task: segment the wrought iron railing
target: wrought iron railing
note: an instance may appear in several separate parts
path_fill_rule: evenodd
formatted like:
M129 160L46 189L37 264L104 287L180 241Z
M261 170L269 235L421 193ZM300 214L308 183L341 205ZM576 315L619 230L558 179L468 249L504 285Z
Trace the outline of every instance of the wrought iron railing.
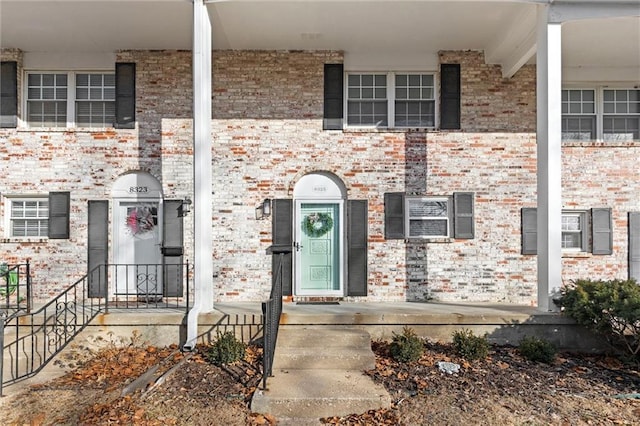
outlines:
M283 283L284 272L283 265L286 255L290 256L291 251L291 247L285 247L279 248L271 247L267 252L275 256L273 274L273 283L269 300L262 303L262 310L264 321L263 336L264 340L263 355L263 389L267 389L267 379L272 376L272 370L282 309Z
M17 264L9 265L5 263L0 263L0 312L4 312L6 316L14 314L20 311L24 311L28 312L31 308L30 264L28 262L23 264Z
M177 307L188 312L189 308L191 290L189 285L190 265L186 264L156 265L100 265L65 290L55 298L39 309L30 313L19 312L10 314L0 311L0 350L3 355L0 359L0 397L4 386L29 378L37 373L101 312L107 312L111 308L158 308ZM112 291L111 297L109 291L110 287Z

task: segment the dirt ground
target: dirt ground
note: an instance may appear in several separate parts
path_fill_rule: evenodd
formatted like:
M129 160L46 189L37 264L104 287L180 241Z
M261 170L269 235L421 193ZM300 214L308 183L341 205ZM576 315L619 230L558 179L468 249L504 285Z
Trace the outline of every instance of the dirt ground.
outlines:
M387 409L319 420L318 424L349 425L617 425L640 425L640 374L637 367L625 365L616 358L560 353L553 365L529 362L520 356L514 347L493 347L487 360L468 362L455 356L451 345L430 343L423 357L415 363L399 364L390 358L386 342L374 342L373 347L377 360L377 369L365 373L386 386L392 396L393 406ZM174 347L167 348L139 345L120 347L112 345L97 351L61 361L77 366L66 375L43 384L32 386L17 394L12 394L10 387L0 402L0 424L9 425L274 425L279 420L266 413L251 413L248 407L252 393L261 385L261 348L249 347L245 361L222 369L209 363L202 354L206 347L194 354L183 354ZM443 360L461 365L460 373L452 374L442 373L436 364ZM154 365L157 371L136 381Z

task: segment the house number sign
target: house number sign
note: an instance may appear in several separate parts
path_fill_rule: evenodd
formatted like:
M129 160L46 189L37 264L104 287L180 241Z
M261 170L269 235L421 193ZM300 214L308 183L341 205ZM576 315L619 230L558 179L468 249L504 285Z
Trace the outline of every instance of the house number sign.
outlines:
M129 193L147 193L149 192L149 188L146 186L132 186L130 187L129 188Z

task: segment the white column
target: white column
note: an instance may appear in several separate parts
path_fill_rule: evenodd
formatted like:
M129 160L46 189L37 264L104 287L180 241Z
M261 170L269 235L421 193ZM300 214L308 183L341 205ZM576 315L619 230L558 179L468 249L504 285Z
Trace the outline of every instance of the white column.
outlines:
M562 82L561 23L549 23L549 6L539 6L537 32L537 247L538 285L538 309L542 311L552 310L554 307L549 296L561 287L562 262L561 245L561 218L562 214L561 183L561 100Z
M212 183L211 108L212 100L211 25L206 5L203 0L193 0L194 11L193 22L193 96L194 192L193 212L194 216L194 266L195 304L199 307L201 312L207 312L213 310L213 256L212 241L213 237L212 226Z

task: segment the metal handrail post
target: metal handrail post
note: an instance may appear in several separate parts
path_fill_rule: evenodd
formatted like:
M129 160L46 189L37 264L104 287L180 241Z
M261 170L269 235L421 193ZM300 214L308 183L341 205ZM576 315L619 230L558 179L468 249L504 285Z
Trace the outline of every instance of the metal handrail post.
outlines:
M104 306L105 314L109 314L108 291L108 269L109 265L108 264L106 265L102 265L104 268L104 274L99 274L99 278L101 281L104 276L104 283L100 283L103 285L104 289L104 295L103 293L104 301Z
M27 286L26 290L27 294L27 313L31 313L32 303L32 296L31 281L30 266L29 259L27 259L26 264L26 280Z
M3 395L3 382L4 360L4 333L5 313L0 311L0 397L4 396Z

